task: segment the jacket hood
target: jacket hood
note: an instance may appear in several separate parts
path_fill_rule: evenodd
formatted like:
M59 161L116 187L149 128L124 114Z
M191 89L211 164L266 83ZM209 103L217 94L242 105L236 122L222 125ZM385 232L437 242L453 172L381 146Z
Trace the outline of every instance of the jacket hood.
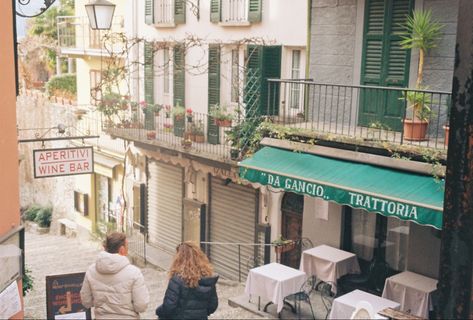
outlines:
M130 263L127 257L117 254L112 254L104 251L99 254L97 258L95 267L98 272L104 274L113 274L118 272L128 265L131 264Z
M207 287L215 286L219 278L219 275L212 275L214 276L207 277L203 277L203 278L199 280L199 285L202 286L209 286Z

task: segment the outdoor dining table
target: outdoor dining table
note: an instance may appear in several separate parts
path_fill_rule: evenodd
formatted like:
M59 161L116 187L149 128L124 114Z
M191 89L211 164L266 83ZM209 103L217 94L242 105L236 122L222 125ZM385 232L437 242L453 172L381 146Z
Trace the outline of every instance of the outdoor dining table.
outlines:
M257 296L273 303L277 306L277 313L280 313L284 304L284 298L290 295L301 291L303 285L307 278L307 275L302 271L277 263L272 263L251 269L248 274L245 289L245 293L249 296Z
M369 293L364 291L359 290L355 290L351 292L334 299L330 313L328 317L330 319L350 319L353 312L354 312L359 301L365 301L371 304L375 313L377 313L385 308L400 309L400 304L394 301L389 300ZM377 318L382 319L386 319L388 318L378 315Z
M397 274L386 279L382 297L399 302L402 310L417 316L424 318L428 318L430 310L433 310L433 307L431 295L437 289L437 280L409 271L404 271L404 272Z
M356 255L327 245L321 245L316 247L303 251L300 264L300 270L304 272L309 276L315 276L317 280L321 280L330 284L335 284L339 278L348 273L360 273L360 269ZM332 292L336 294L336 286L332 285Z

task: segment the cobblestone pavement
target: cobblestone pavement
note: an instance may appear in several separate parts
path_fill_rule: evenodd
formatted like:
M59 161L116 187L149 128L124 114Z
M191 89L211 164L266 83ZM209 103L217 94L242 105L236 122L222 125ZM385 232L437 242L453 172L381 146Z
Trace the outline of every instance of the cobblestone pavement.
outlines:
M93 263L101 247L98 241L87 241L48 234L42 235L25 232L25 257L26 267L31 270L34 280L34 287L25 297L25 318L32 319L46 319L45 279L46 275L80 272L85 271L89 265ZM254 319L259 317L241 308L233 308L228 305L228 299L242 294L245 288L241 283L226 281L219 281L218 289L219 301L219 307L217 311L211 318L218 319ZM146 312L142 314L142 319L156 319L154 312L157 305L161 303L167 283L167 272L150 267L144 267L142 271L150 291L151 301Z

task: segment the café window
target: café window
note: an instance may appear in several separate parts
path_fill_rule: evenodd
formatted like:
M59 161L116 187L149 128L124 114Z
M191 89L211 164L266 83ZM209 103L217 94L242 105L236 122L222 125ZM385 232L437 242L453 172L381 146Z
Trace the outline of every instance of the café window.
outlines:
M344 234L345 238L344 245L345 249L356 254L360 261L360 265L367 265L376 257L385 260L391 269L397 271L404 271L407 267L407 260L410 226L410 222L401 220L393 217L387 217L360 209L353 209L345 206L345 229Z

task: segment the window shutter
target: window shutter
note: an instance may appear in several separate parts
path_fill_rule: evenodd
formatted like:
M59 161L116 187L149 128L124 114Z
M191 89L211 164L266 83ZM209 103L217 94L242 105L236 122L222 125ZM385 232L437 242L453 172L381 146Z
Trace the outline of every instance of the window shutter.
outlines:
M221 0L211 0L210 15L210 21L213 22L220 22L221 20Z
M178 24L182 24L185 23L186 19L186 0L173 0L175 1L174 6L174 23Z
M280 90L279 86L274 86L271 91L271 95L268 102L269 93L268 88L268 83L267 79L271 78L280 79L281 77L281 58L282 46L263 46L263 59L261 92L260 107L259 114L273 115L277 115L279 108Z
M251 22L260 22L262 17L262 1L264 0L249 0L248 9L248 20Z
M147 104L154 104L154 60L153 43L149 42L145 42L144 45L144 94L145 100ZM151 130L155 130L154 116L154 112L145 112L145 129Z
M173 95L174 108L178 105L185 107L185 55L184 48L181 44L174 47L174 75L173 88L174 96ZM182 137L184 133L185 127L185 117L181 118L183 119L178 120L174 119L174 134L177 136Z
M145 0L145 23L148 24L153 24L154 22L154 0Z
M83 202L84 210L83 215L86 216L90 215L89 214L89 198L88 194L83 194L83 198L84 204Z
M208 100L209 112L211 107L215 105L220 103L220 45L209 45L208 76ZM219 128L214 122L213 118L209 116L208 119L208 142L211 144L219 144Z

